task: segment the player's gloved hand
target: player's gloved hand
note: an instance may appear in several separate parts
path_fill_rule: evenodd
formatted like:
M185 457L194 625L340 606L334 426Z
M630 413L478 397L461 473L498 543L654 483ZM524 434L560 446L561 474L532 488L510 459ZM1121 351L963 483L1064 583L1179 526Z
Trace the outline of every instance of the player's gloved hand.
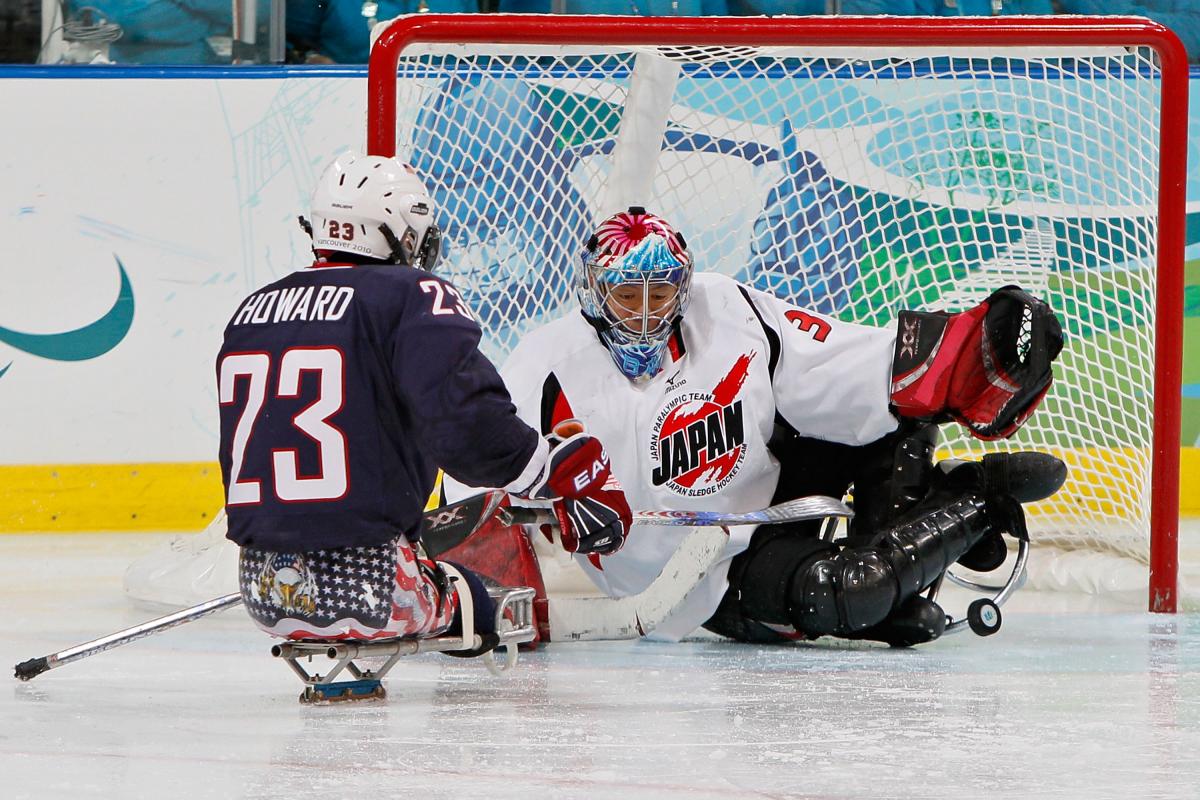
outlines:
M609 459L599 440L584 433L582 424L572 420L560 424L550 437L551 451L542 476L526 494L532 499L554 499L553 510L559 522L562 547L568 552L607 555L617 552L624 544L632 523L632 513L619 483L612 474Z
M1014 286L1005 286L977 306L961 313L901 311L892 375L892 405L899 415L941 422L951 418L961 422L977 439L1007 438L1023 425L1044 397L1052 381L1052 364L1063 348L1063 333L1056 315L1046 303Z

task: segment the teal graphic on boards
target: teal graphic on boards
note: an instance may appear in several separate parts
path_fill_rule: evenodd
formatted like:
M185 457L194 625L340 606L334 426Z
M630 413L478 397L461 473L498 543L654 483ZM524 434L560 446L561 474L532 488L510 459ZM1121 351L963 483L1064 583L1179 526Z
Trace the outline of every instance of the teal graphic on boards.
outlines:
M108 352L121 342L131 327L135 306L132 288L128 275L119 257L114 256L119 270L120 284L118 295L112 307L99 319L84 327L69 331L49 334L29 334L0 327L0 342L28 354L57 361L81 361L95 358ZM6 372L11 363L0 370L0 377Z

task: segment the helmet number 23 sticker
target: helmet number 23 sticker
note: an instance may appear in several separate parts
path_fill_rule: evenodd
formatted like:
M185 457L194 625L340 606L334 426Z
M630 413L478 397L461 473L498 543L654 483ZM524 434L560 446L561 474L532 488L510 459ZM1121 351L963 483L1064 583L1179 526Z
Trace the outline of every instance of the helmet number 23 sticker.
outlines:
M353 241L355 227L352 223L346 222L345 223L330 219L328 222L328 237L332 239L338 239L346 241Z

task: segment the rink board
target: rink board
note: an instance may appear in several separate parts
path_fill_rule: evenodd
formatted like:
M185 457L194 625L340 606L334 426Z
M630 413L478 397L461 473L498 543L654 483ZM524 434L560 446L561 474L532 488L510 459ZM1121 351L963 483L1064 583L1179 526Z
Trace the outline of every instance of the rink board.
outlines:
M34 69L0 69L0 99L7 107L27 109L0 159L7 192L0 210L0 233L9 255L0 269L0 414L6 432L0 454L0 531L201 528L221 500L213 458L217 439L213 361L224 322L244 294L308 261L308 241L295 223L320 169L338 152L362 141L365 74L357 69L311 70L78 69L57 72ZM1200 439L1200 326L1188 324L1185 375L1185 445ZM1191 258L1200 257L1200 146L1193 136L1189 177ZM1200 513L1200 474L1195 453L1184 450L1184 512ZM1192 262L1186 303L1191 324L1200 314L1199 269ZM737 264L716 259L710 267L736 274ZM1200 132L1200 102L1193 102L1191 114ZM805 92L823 91L816 82Z

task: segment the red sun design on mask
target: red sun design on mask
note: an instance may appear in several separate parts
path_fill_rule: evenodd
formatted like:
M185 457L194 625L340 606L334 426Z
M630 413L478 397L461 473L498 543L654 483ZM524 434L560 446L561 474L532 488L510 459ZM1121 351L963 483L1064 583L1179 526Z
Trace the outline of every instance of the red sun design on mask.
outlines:
M657 433L660 464L653 477L655 485L667 483L686 489L709 486L721 486L730 478L744 457L746 446L741 402L737 397L748 376L748 371L755 352L738 358L729 372L716 386L711 394L680 403L668 412Z

